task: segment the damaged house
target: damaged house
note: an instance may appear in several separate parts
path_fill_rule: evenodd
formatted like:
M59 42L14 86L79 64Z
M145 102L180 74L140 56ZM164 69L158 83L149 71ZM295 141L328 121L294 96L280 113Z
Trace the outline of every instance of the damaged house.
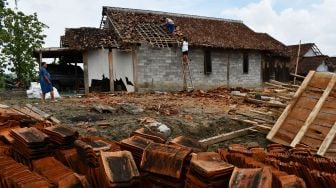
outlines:
M144 10L109 7L103 7L101 24L99 28L72 28L66 29L65 35L61 37L61 49L65 50L76 50L82 54L81 58L84 64L84 78L85 92L93 91L97 80L106 80L105 85L110 91L119 90L135 91L154 90L180 90L183 86L183 78L181 62L181 40L184 35L188 38L189 46L190 70L194 87L200 89L206 89L221 86L228 86L261 87L264 80L275 79L282 81L287 81L289 70L286 46L267 34L255 32L240 21L190 15ZM174 21L177 31L174 35L168 33L163 21L167 16ZM40 50L40 59L44 52Z
M334 72L334 68L336 64L334 63L333 59L326 55L323 55L317 46L313 43L303 43L305 44L296 45L292 45L288 46L288 50L290 55L290 61L289 65L291 73L295 73L296 65L297 62L297 74L300 75L305 76L310 72L308 71L314 70L320 72Z

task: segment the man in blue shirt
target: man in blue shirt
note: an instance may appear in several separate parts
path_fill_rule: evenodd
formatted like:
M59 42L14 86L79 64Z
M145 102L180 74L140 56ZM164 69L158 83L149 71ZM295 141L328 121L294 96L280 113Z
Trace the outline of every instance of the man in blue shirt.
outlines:
M41 88L42 92L42 103L46 102L45 101L45 95L50 92L50 94L52 101L55 101L54 96L53 88L51 80L51 77L49 73L46 69L47 68L47 64L44 62L42 62L41 65L40 71L39 75Z

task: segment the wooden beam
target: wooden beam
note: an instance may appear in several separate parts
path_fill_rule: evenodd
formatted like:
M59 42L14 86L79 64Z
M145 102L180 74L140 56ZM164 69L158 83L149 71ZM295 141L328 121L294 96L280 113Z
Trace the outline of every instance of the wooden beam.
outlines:
M279 107L284 108L288 105L284 104L282 104L274 103L266 101L256 99L250 98L245 98L244 100L251 103L258 104L263 104L267 106L275 107Z
M317 116L322 107L324 103L328 97L330 93L333 89L335 85L336 81L336 74L334 74L329 82L327 87L319 100L309 115L304 124L301 128L300 130L291 143L290 146L294 147L301 141L309 127L313 122Z
M247 135L252 131L250 130L255 128L254 126L252 127L246 128L235 131L234 131L227 133L221 134L216 136L201 140L198 141L200 142L209 145L215 144L221 142L243 136Z
M30 109L34 112L38 114L44 118L47 119L50 117L51 117L51 115L45 112L30 104L26 104L26 107Z
M87 50L83 52L83 60L84 76L84 83L85 91L85 95L88 95L89 93L89 85L88 70L88 52Z
M282 125L287 117L290 113L300 97L304 91L307 87L309 83L313 77L315 73L315 71L310 71L309 73L303 82L300 88L298 89L293 97L292 101L289 103L271 130L267 136L267 139L271 140L275 135Z
M110 84L109 82L110 88L110 92L114 92L114 81L113 66L113 49L109 49L108 55L109 71L109 76Z
M336 121L333 126L328 133L323 142L319 148L318 152L316 153L319 155L324 156L332 142L333 142L336 135Z
M292 73L290 73L290 75L298 78L305 79L305 76L299 75Z
M298 51L296 62L295 70L295 74L297 74L299 60L300 56L301 46L301 39L300 41ZM296 84L296 77L294 77L294 84Z
M137 55L136 48L133 47L132 50L132 56L133 72L133 76L134 88L136 92L137 92L139 88L138 87L138 66Z
M240 112L236 112L236 114L242 115L248 117L249 118L261 120L268 123L274 124L276 122L274 120L270 120L266 118L260 117L253 115L248 114Z

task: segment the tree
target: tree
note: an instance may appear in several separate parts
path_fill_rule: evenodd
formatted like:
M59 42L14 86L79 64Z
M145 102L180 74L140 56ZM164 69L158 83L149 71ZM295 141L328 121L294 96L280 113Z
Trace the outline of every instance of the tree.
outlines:
M22 12L16 12L9 8L7 8L4 1L0 0L1 1L0 6L2 6L1 18L0 39L0 68L7 68L11 71L17 75L17 78L25 82L30 81L36 74L36 69L37 63L33 55L33 51L37 48L41 48L44 43L44 38L47 36L42 34L44 28L48 27L39 21L36 13L30 15L26 15Z

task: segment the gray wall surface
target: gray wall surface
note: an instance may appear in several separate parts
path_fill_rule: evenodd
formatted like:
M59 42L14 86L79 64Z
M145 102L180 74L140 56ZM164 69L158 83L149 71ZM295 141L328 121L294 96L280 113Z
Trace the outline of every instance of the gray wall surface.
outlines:
M208 89L220 86L227 86L228 84L232 87L240 86L249 87L259 87L262 85L261 74L261 54L256 52L253 53L249 52L249 69L248 74L243 74L243 53L238 51L211 50L212 68L212 72L208 75L204 74L204 49L189 47L190 69L194 85L196 89ZM181 90L183 85L183 78L181 64L181 57L182 55L179 48L174 47L170 48L155 48L145 45L143 45L138 48L137 54L138 64L138 84L139 90ZM227 77L228 65L230 63L229 72L230 74L228 83Z

